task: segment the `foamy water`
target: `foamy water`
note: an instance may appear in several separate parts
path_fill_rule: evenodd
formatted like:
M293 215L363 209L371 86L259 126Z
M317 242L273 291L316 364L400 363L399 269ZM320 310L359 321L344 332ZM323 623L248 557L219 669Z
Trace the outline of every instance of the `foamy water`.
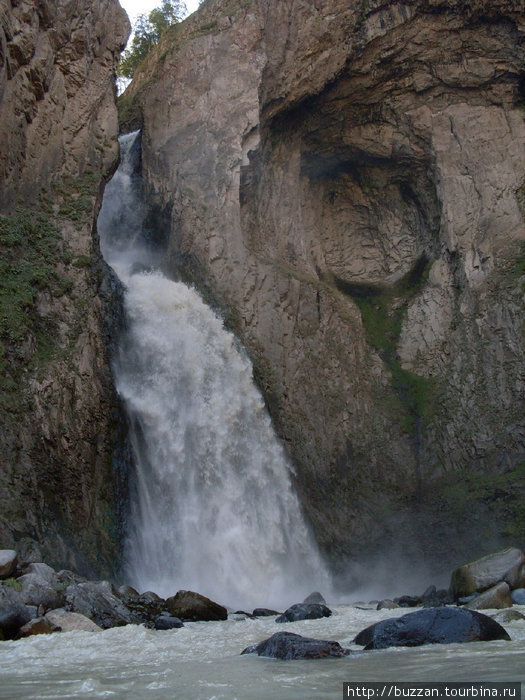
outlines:
M251 607L263 598L267 605L280 606L291 595L299 601L315 589L329 590L329 576L306 524L291 482L291 468L275 435L262 398L253 381L251 364L231 333L224 328L222 321L202 300L195 290L167 278L156 267L162 256L148 242L148 235L140 228L144 213L141 182L136 170L139 153L137 134L121 138L122 162L112 181L107 186L98 225L103 253L126 287L124 301L128 330L119 340L119 352L113 367L117 390L128 412L135 467L125 550L125 580L141 591L152 590L166 597L178 589L191 589L234 606Z
M334 606L334 617L277 625L272 618L252 620L199 623L187 623L183 629L162 632L149 630L139 626L128 626L98 633L78 632L40 636L1 645L0 698L88 698L109 697L139 700L143 698L190 700L264 700L271 698L282 700L327 700L342 697L343 682L390 681L523 681L525 677L525 620L504 625L513 641L479 642L369 651L348 658L301 661L282 661L253 656L240 656L240 652L247 646L267 638L276 631L289 631L308 636L336 640L346 647L360 630L378 620L401 615L407 610L366 611L347 606ZM518 610L525 613L525 606L514 606Z

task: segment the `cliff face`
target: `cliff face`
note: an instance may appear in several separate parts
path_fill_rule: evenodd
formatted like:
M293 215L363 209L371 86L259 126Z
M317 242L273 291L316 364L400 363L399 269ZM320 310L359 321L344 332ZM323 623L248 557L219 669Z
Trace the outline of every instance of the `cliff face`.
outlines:
M106 317L112 313L113 281L101 262L93 236L102 184L116 164L118 153L114 82L115 64L129 32L129 22L116 0L55 0L44 3L29 0L7 1L0 3L0 229L2 253L2 286L0 292L0 349L1 381L0 486L2 506L0 517L0 547L16 547L22 555L85 571L108 572L115 563L118 541L116 528L115 481L112 461L115 447L116 411L106 350Z
M351 0L270 0L251 2L209 1L190 20L166 35L125 94L123 107L143 123L143 165L154 211L169 222L167 268L195 282L222 311L248 349L275 424L292 457L302 501L324 550L338 560L397 545L406 552L433 553L444 562L515 536L523 529L523 346L524 144L523 3L510 1L409 0L393 2Z

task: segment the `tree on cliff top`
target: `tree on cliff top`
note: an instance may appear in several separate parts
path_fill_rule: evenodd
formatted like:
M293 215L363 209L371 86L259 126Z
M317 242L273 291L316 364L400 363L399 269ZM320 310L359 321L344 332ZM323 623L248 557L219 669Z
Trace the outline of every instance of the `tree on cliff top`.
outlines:
M187 11L183 0L163 0L161 6L154 9L147 15L139 15L133 29L133 36L130 47L125 49L117 68L117 75L122 78L131 79L137 67L158 42L161 35L168 27L182 20Z

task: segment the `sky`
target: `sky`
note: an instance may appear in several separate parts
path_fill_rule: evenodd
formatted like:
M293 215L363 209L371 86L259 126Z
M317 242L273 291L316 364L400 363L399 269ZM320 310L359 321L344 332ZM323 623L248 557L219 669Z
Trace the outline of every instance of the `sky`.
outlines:
M132 23L133 23L138 15L142 14L146 14L156 7L161 5L161 0L120 0L120 3L127 13ZM184 0L189 13L191 13L197 9L198 5L198 0Z

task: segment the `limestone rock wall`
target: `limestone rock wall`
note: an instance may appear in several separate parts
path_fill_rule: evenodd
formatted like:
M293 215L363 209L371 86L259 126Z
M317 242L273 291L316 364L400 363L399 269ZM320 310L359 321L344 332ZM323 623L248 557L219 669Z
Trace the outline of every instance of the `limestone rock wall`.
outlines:
M523 526L522 498L524 449L522 311L524 169L523 2L408 0L401 2L373 0L264 0L250 2L208 1L198 13L166 37L135 79L122 102L143 124L143 163L154 209L164 211L169 222L167 268L193 281L220 309L246 346L276 426L293 460L301 499L324 550L337 562L387 547L450 561L516 535ZM465 522L465 510L480 523Z
M0 546L15 547L24 556L91 573L108 574L118 561L116 478L113 460L119 416L112 387L107 352L107 319L118 313L118 289L99 257L95 227L102 185L116 165L118 154L114 77L116 63L129 33L128 19L116 0L51 0L45 3L34 0L0 0L0 231L3 263L0 302L0 358L2 381L0 448Z

